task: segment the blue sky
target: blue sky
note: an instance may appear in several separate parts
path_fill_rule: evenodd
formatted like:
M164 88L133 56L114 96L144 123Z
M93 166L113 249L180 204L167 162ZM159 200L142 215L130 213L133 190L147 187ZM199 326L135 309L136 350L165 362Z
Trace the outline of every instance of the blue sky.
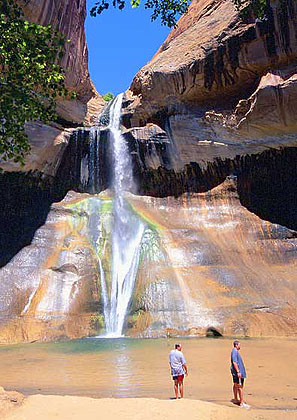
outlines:
M94 4L96 0L87 0L86 34L89 53L89 69L91 77L99 93L102 94L109 92L116 94L126 90L129 86L134 76L141 67L149 61L166 38L169 32L168 28L161 25L158 20L153 22L150 21L151 11L143 8L132 9L128 0L126 8L121 11L111 7L95 18L89 16L89 10Z

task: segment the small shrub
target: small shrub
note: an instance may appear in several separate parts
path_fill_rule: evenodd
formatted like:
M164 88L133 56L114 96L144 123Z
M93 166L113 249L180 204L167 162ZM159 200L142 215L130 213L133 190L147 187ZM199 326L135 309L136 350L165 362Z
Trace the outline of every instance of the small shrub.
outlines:
M113 93L109 92L103 95L102 96L103 99L107 102L112 101L110 100L114 99L115 95Z

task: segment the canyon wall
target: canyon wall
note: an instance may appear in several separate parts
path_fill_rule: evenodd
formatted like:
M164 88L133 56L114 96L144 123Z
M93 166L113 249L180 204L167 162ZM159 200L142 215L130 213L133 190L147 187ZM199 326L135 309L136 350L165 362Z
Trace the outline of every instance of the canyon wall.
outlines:
M140 95L139 102L135 104L133 124L150 119L162 109L171 113L177 113L185 106L205 104L206 108L215 107L231 110L237 100L243 98L247 99L259 83L261 77L269 71L274 72L287 67L292 63L296 63L297 53L296 22L297 5L295 1L271 0L264 19L241 18L236 10L231 0L211 0L197 1L193 0L188 13L183 16L178 23L178 27L172 31L152 60L138 72L132 83L131 90L135 95Z
M25 18L32 22L45 26L49 25L63 33L70 42L65 44L65 55L61 61L61 65L68 70L66 74L66 85L74 90L83 98L90 99L94 91L92 87L88 71L88 54L84 29L84 23L86 16L86 2L81 0L75 1L64 0L60 1L40 1L30 0L25 3L23 10L25 14Z
M134 128L133 135L137 136L142 131L163 130L175 145L176 151L175 168L179 170L192 161L202 165L216 159L234 158L235 156L260 152L268 148L275 148L296 146L296 119L295 115L297 80L296 64L297 56L297 1L271 0L264 19L256 19L251 17L241 18L230 0L218 0L192 1L188 14L183 16L178 23L178 27L172 31L152 60L137 73L126 96L126 102L124 123L127 129Z
M39 172L49 177L54 176L70 137L74 127L81 125L92 125L96 123L100 111L104 108L105 102L96 90L90 78L88 67L88 51L85 34L84 24L86 16L86 0L73 1L69 0L45 0L41 1L35 0L24 1L18 1L24 12L25 18L32 22L43 25L50 25L63 33L69 42L65 42L65 53L60 63L65 71L65 84L68 89L77 94L76 99L68 100L58 97L57 104L57 112L59 119L57 123L44 124L40 122L30 122L26 124L26 131L32 151L27 156L23 167L13 161L5 162L0 161L1 167L6 171Z
M79 0L75 1L67 0L44 0L40 1L36 0L30 0L25 2L24 6L20 3L23 8L25 14L25 18L32 22L42 25L50 25L64 34L69 41L65 45L65 54L61 63L66 72L66 76L65 85L72 91L76 92L78 96L76 100L58 100L58 113L60 117L67 121L79 123L92 120L92 115L96 112L97 116L99 110L94 108L102 108L104 105L104 101L97 92L90 78L88 67L88 51L86 43L84 25L86 14L86 0Z

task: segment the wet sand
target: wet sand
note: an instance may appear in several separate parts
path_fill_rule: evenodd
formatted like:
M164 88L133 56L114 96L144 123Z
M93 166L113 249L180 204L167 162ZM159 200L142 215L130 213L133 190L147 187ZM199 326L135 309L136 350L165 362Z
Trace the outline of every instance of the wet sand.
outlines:
M168 415L168 410L184 415L188 409L190 418L195 418L195 410L214 410L221 410L227 414L207 418L229 418L229 413L241 413L242 409L235 406L230 402L232 395L232 382L229 368L232 339L180 339L189 368L189 375L185 382L185 401L170 401L173 391L168 362L168 354L176 340L171 339L143 340L83 340L72 342L0 347L1 386L9 390L16 390L32 397L28 398L21 410L37 409L39 405L48 409L49 401L53 402L52 411L56 405L58 410L66 410L76 404L88 407L109 410L109 405L119 407L127 415L141 404L148 410L147 417L138 417L144 419L150 416L150 410L156 410L163 419L163 409ZM241 340L242 346L241 353L246 365L248 376L245 387L245 399L252 407L251 412L259 417L243 417L241 418L274 419L297 418L297 339L251 339ZM51 397L37 396L32 394L50 394L84 396L99 398L101 400ZM10 417L14 419L34 419L25 413L23 417ZM110 401L109 397L130 397ZM60 418L50 417L37 417L41 419ZM93 418L92 414L80 418ZM214 406L203 403L215 403ZM69 419L63 415L61 419Z

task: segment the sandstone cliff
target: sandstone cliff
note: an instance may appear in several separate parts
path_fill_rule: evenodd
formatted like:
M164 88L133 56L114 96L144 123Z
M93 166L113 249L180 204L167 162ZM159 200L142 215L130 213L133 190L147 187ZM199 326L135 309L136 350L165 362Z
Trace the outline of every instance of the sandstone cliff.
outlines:
M218 127L214 127L215 134L207 137L225 138L237 136L239 143L242 136L254 139L270 134L284 134L296 130L296 120L293 115L295 103L297 44L297 5L295 1L271 0L265 19L251 19L241 20L231 0L193 0L188 13L179 20L177 29L173 30L151 61L138 72L131 86L131 91L136 97L130 97L130 125L143 125L148 122L157 122L162 125L163 116L185 115L184 119L191 122L193 118L198 122L210 122L210 117L203 119L205 112L214 110L214 121L223 128L232 128L231 132L218 131ZM196 136L197 140L205 140L203 133Z
M59 124L52 123L48 126L40 122L31 122L26 125L26 132L29 138L31 150L25 160L25 166L21 167L12 161L6 162L1 162L1 167L6 171L21 171L25 172L36 171L50 177L54 176L59 165L73 129L63 127L82 125L94 125L99 114L105 105L105 102L96 90L90 78L88 67L88 52L85 35L84 24L86 16L86 0L71 1L71 0L54 1L42 0L30 0L25 3L21 2L26 18L30 21L43 25L51 25L63 33L70 42L65 44L65 54L61 63L66 72L66 78L65 83L69 90L77 93L77 98L73 100L58 99L57 104L57 113L61 120Z
M296 279L296 233L282 226L263 221L240 204L242 181L237 184L236 177L229 177L219 186L204 193L161 198L130 196L129 201L136 217L147 224L141 247L141 256L132 299L125 325L125 334L140 337L155 337L167 335L198 335L215 334L243 336L288 336L296 334L296 312L295 301L297 290ZM68 193L64 200L51 206L44 225L37 229L31 244L21 249L12 260L1 269L0 297L0 342L11 342L73 338L104 332L104 316L102 296L100 263L104 268L106 278L110 278L112 206L112 200L107 192L97 196ZM33 220L37 209L30 209L28 216Z
M77 100L69 101L59 101L58 112L61 117L66 120L77 123L92 121L92 116L95 112L97 116L99 111L104 105L104 101L98 94L90 79L88 68L88 53L85 36L84 25L86 14L86 0L79 0L75 1L69 0L30 0L25 2L24 10L25 16L29 21L44 25L51 25L63 33L70 42L66 44L66 48L64 57L61 62L66 71L66 86L71 90L77 92L78 96ZM96 105L96 110L93 109Z

